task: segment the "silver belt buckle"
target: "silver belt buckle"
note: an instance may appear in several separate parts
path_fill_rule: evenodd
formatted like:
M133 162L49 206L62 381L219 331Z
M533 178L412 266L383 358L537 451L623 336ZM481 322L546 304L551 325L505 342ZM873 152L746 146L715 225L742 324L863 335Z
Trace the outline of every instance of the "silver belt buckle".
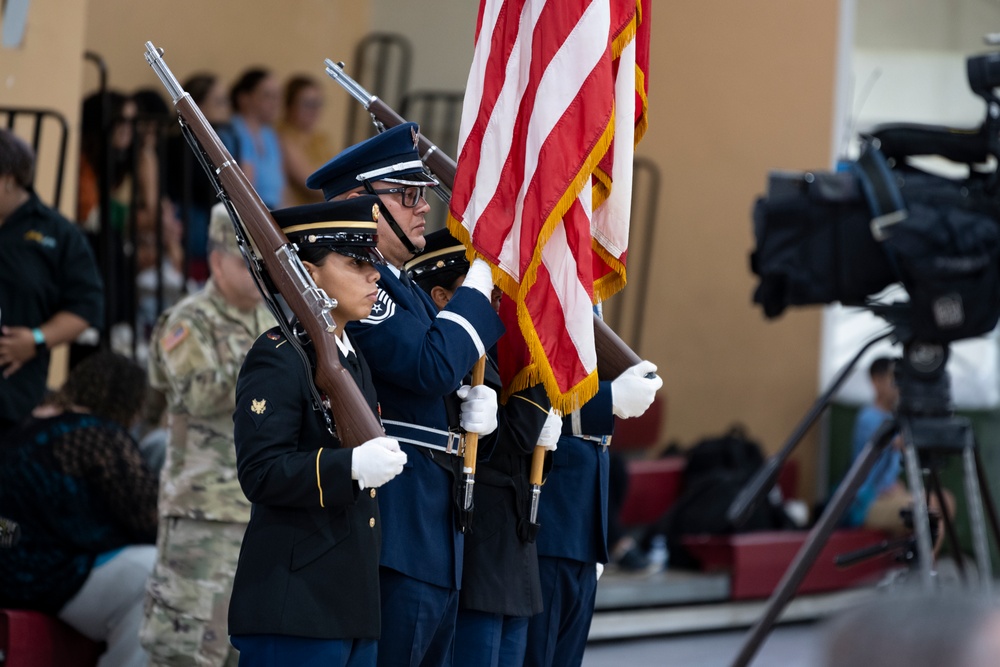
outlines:
M464 433L449 431L446 448L445 450L447 454L461 455L464 451Z
M610 444L611 436L607 435L601 437L601 443L602 451L606 453Z

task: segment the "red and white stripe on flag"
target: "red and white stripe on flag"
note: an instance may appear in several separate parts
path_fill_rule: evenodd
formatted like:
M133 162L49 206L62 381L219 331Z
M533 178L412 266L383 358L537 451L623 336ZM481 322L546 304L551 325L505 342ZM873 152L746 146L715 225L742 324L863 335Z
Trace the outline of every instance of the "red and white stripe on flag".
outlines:
M594 348L593 304L624 286L638 89L645 102L644 83L637 85L635 37L642 14L635 0L482 0L475 49L463 109L456 174L450 206L449 227L453 234L494 267L494 278L512 302L503 308L509 335L519 332L524 341L502 340L500 361L506 393L543 381L555 407L566 412L577 408L597 392L596 356Z

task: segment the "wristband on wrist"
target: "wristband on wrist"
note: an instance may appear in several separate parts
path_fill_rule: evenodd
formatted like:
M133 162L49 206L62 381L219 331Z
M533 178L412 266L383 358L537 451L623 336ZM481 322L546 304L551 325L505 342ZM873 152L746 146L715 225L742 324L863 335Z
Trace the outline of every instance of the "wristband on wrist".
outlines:
M31 332L35 343L36 347L41 347L45 345L46 341L44 334L40 328L33 328Z

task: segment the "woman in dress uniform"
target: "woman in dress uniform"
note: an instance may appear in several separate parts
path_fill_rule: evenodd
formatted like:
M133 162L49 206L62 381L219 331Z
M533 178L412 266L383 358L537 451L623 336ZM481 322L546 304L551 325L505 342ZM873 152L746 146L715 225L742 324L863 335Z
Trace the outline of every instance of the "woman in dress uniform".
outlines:
M240 651L240 667L276 667L290 665L375 666L380 625L378 564L381 541L377 489L401 472L406 459L396 440L380 436L352 449L342 448L312 397L313 368L306 368L296 350L278 327L263 334L249 351L237 382L234 421L238 474L243 491L252 504L252 514L242 545L229 612L230 642ZM272 212L316 284L338 303L332 314L342 366L348 369L377 417L378 407L368 367L344 332L345 323L367 317L374 302L378 275L374 265L382 262L377 245L378 198L369 196L344 201L307 205ZM312 343L301 341L307 356L314 357Z

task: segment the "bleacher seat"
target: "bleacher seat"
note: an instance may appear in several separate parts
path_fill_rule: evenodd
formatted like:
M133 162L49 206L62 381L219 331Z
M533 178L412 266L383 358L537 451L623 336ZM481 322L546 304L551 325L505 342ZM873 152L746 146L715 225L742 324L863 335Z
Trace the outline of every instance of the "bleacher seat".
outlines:
M104 644L92 641L55 617L35 611L0 609L0 666L5 667L93 667L105 649Z
M616 452L629 454L638 453L648 449L657 443L667 410L667 399L661 394L657 394L649 408L639 417L624 419L615 418L614 434L612 440L613 446Z
M652 460L628 460L628 488L620 516L622 524L628 527L649 525L658 519L679 497L682 473L685 465L684 457L675 456Z
M730 600L742 600L764 598L770 596L808 536L808 531L759 531L750 533L722 536L690 536L683 539L684 547L701 562L702 572L726 571L731 573ZM834 557L878 544L887 537L880 531L864 529L841 529L833 532L795 594L828 592L877 581L885 571L894 566L894 554L886 553L842 568L834 565Z

